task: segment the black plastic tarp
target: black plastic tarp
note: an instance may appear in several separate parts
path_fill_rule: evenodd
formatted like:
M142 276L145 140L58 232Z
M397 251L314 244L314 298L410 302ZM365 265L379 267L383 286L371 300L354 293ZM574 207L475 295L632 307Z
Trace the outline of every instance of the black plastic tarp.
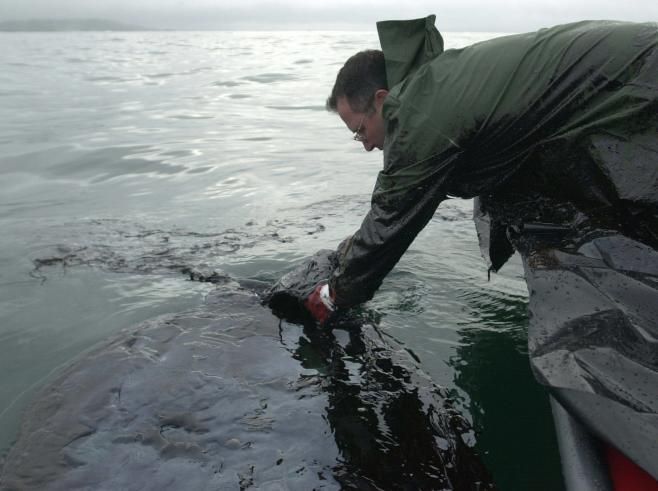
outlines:
M504 262L513 244L522 256L529 296L530 322L528 336L530 361L537 380L547 386L564 407L592 433L620 450L658 479L658 337L658 252L653 245L621 233L610 225L610 217L590 217L578 211L570 204L528 197L514 201L509 197L506 203L476 200L475 218L483 252L497 268Z
M530 307L529 350L532 366L538 380L551 388L557 398L593 432L616 447L658 479L658 252L649 246L619 234L592 232L568 247L544 247L534 244L523 254L526 279L530 293Z

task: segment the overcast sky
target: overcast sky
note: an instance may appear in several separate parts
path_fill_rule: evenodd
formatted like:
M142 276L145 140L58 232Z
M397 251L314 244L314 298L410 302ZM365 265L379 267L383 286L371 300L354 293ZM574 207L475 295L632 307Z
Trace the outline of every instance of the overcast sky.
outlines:
M637 21L658 21L658 0L402 0L148 0L0 0L0 21L41 18L101 18L156 28L185 29L373 29L376 20L422 17L432 12L437 15L436 25L442 31L519 32L571 21L587 19L611 19Z

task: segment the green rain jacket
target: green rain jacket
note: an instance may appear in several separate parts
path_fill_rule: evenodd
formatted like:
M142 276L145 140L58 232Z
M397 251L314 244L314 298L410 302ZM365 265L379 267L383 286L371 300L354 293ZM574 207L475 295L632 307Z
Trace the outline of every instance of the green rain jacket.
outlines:
M613 206L621 202L633 202L658 210L658 148L655 137L658 126L658 25L599 21L578 22L528 33L497 38L460 49L443 51L443 39L434 26L434 15L422 19L407 21L385 21L377 24L390 91L382 109L387 129L384 146L384 167L378 176L369 212L357 232L338 247L338 265L330 281L339 306L351 306L370 299L385 277L433 215L440 202L450 196L466 198L499 193L522 174L537 171L528 184L536 185L542 194L561 193L563 198L583 202L585 208Z

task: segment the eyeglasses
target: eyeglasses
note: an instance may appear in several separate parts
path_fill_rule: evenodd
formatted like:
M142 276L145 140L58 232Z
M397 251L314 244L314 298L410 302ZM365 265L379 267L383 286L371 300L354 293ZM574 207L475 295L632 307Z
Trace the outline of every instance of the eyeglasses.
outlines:
M353 139L358 142L364 142L367 138L365 134L364 133L364 129L363 124L365 119L367 115L367 113L365 113L361 119L359 124L353 135Z

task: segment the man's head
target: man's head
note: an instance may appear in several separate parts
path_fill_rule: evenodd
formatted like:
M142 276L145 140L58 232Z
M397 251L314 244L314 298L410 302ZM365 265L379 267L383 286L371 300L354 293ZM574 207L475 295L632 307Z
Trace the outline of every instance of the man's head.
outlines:
M388 88L383 52L376 50L369 50L360 52L350 57L338 73L336 81L331 94L326 103L327 110L337 112L346 125L354 134L356 140L362 142L365 149L369 151L375 148L383 149L385 128L382 112L383 103L388 93Z

